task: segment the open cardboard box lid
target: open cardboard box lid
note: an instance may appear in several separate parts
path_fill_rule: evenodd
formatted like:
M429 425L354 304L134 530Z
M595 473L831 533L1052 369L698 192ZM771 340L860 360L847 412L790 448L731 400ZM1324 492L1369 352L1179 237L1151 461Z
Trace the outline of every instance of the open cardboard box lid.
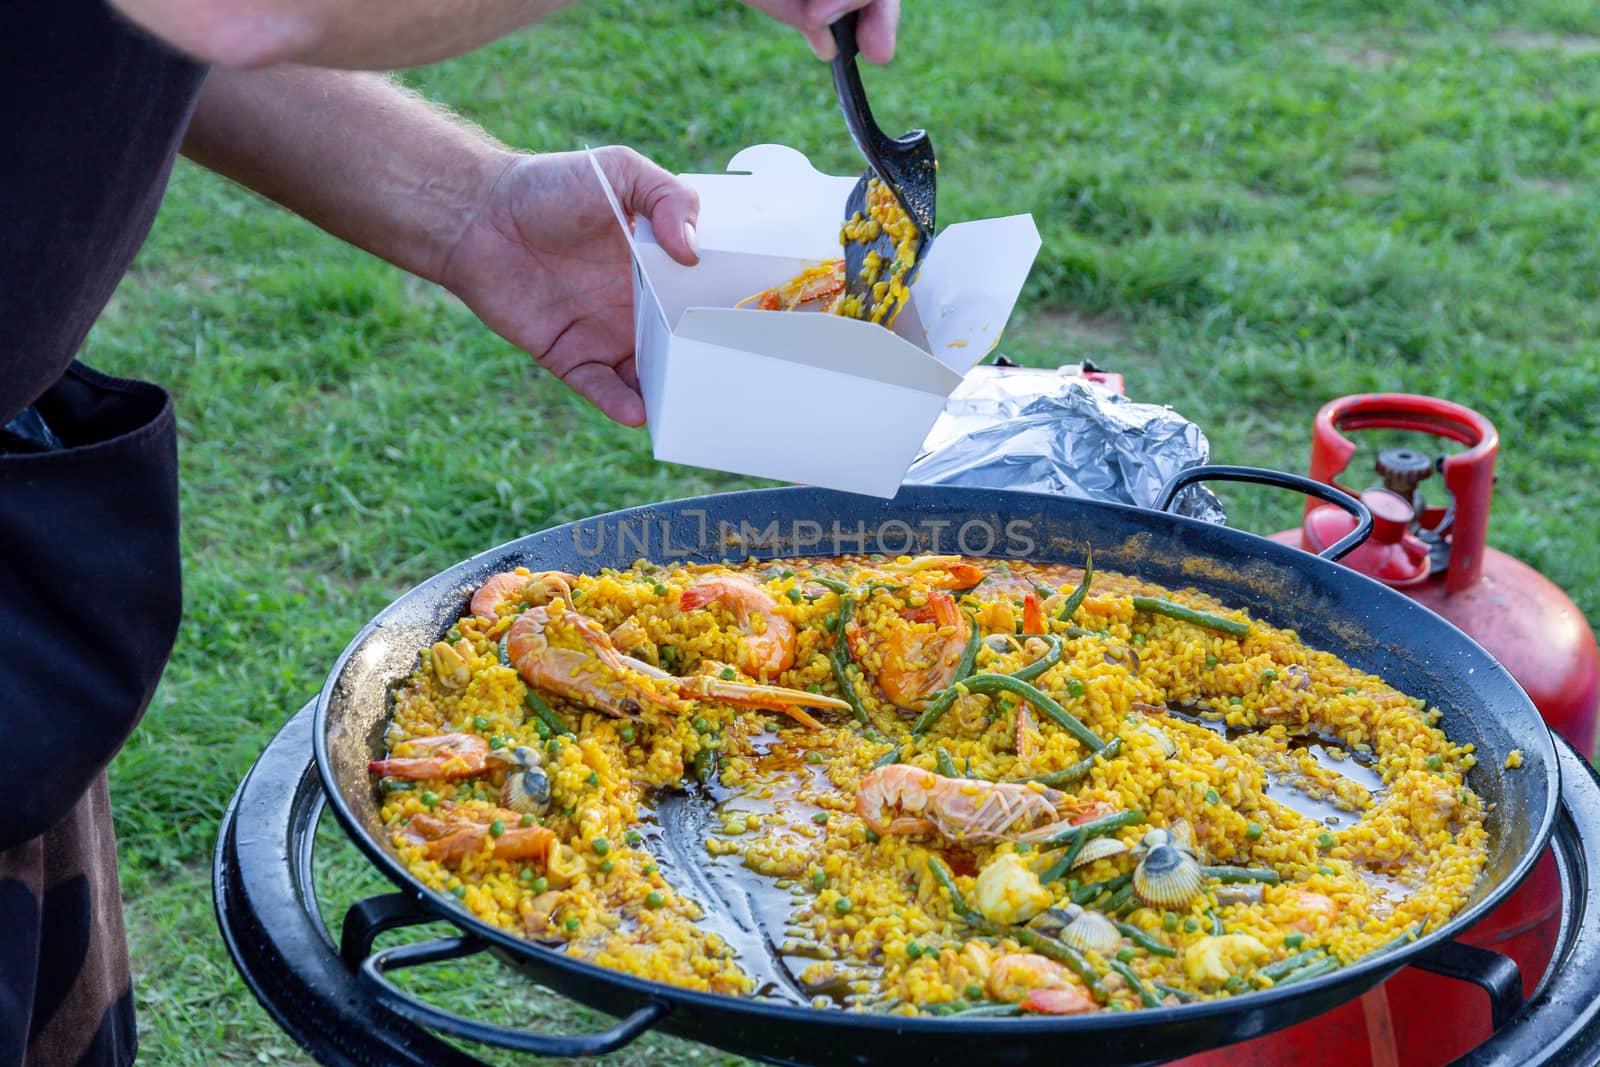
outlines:
M940 230L892 332L879 325L819 312L736 309L733 304L823 261L839 258L843 205L857 178L821 175L802 154L783 145L758 145L737 153L724 174L682 175L701 196L697 230L701 262L692 268L675 263L659 246L642 218L631 230L597 161L590 159L631 245L635 266L636 365L656 459L879 496L892 497L951 391L999 339L1041 242L1030 215L959 223Z

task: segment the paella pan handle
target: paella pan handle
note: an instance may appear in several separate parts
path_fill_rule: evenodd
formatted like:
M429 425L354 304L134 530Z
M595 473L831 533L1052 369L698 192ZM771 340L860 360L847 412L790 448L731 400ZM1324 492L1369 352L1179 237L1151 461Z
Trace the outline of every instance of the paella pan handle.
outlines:
M467 957L487 949L487 942L472 936L457 936L398 946L371 953L373 939L386 930L437 920L406 893L393 893L358 901L348 911L341 940L341 955L362 982L373 988L379 1001L396 1014L450 1036L540 1056L576 1058L604 1055L630 1043L666 1015L669 1006L651 1000L607 1030L581 1035L548 1035L486 1023L449 1012L408 995L388 978L388 971Z
M1318 554L1325 559L1338 560L1352 551L1368 538L1373 529L1373 519L1369 510L1360 500L1330 485L1299 475L1268 469L1226 465L1203 465L1181 471L1165 484L1154 506L1156 510L1169 511L1178 493L1191 484L1209 480L1244 482L1295 490L1333 504L1355 517L1358 523L1353 531Z
M1490 999L1492 1029L1497 1032L1519 1011L1523 1003L1521 974L1517 963L1509 957L1490 950L1457 941L1445 941L1421 951L1407 962L1410 966L1446 977L1472 983L1483 989Z

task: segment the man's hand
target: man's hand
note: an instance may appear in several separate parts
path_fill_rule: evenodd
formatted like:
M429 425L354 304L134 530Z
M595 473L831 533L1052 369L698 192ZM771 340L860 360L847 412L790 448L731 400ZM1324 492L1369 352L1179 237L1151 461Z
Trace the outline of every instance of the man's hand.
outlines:
M782 23L801 30L819 59L832 60L837 52L829 26L841 16L853 10L860 10L857 32L857 45L862 57L870 62L880 64L890 62L894 53L901 0L741 0L747 5L770 15Z
M617 422L636 427L646 420L634 367L631 253L584 152L515 157L494 184L482 208L447 255L439 279L498 334L532 354L536 361ZM595 152L625 212L648 219L660 245L679 263L696 263L693 227L699 204L694 190L630 148L613 146Z

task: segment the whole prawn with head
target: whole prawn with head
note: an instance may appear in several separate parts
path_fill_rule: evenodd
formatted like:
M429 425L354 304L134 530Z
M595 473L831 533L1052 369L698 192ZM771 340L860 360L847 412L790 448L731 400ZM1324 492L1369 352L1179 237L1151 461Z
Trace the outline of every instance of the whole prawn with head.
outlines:
M958 608L954 599L947 591L935 590L928 594L925 607L900 609L899 618L883 637L872 637L859 622L859 614L851 619L846 635L859 662L868 643L878 641L881 664L874 677L885 698L901 709L917 711L926 699L952 683L971 632L971 622Z
M1105 813L1103 804L1084 805L1067 794L1032 783L1000 782L948 777L907 764L892 764L872 770L857 785L856 811L870 829L881 835L935 833L952 842L979 843L1006 840L1029 843L1042 840L1083 820Z

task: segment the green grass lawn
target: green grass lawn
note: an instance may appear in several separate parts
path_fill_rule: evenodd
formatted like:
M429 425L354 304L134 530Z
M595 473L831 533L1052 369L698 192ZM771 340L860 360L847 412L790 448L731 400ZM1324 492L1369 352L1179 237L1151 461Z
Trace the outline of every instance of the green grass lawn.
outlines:
M1081 3L908 3L895 67L867 76L885 126L927 125L939 146L942 221L1031 210L1045 243L1002 351L1038 366L1090 357L1127 375L1133 396L1171 403L1205 427L1218 460L1304 469L1311 416L1324 400L1358 390L1407 390L1449 396L1493 417L1504 438L1491 539L1563 584L1592 619L1600 615L1600 486L1600 16L1582 0L1452 3L1097 0ZM754 482L653 462L645 434L611 426L438 292L343 246L234 187L183 166L150 242L87 347L91 363L162 382L177 394L182 443L186 616L172 664L147 718L112 769L147 1063L305 1062L242 988L213 928L207 873L217 818L235 786L278 725L317 689L331 660L364 620L407 587L464 556L530 531L599 511ZM860 167L834 106L827 74L793 35L723 0L587 5L474 56L407 76L511 144L542 150L626 141L675 170L715 170L747 143L784 141L840 174ZM463 1006L569 1028L593 1021L499 974L466 967L424 978ZM1263 531L1292 524L1300 501L1263 492L1227 491L1234 524ZM379 886L331 830L326 866L330 907ZM717 1051L657 1040L611 1058L615 1063L722 1061Z

